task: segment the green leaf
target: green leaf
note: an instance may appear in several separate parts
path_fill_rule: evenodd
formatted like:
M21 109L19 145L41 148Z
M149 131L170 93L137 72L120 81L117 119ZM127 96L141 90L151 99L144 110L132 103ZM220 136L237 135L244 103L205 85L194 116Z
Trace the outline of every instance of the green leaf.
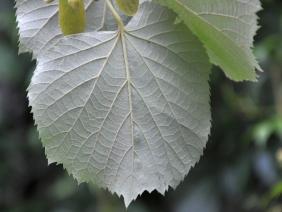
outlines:
M116 0L116 2L119 7L126 15L131 16L135 15L139 7L139 0Z
M59 22L61 30L62 31L64 35L68 35L81 33L85 31L86 23L86 16L84 4L84 0L71 0L73 1L65 0L59 0Z
M174 10L190 29L195 33L205 46L208 52L211 62L221 67L227 76L236 81L249 80L256 81L256 69L261 70L251 50L254 36L258 27L256 12L261 9L260 2L259 0L155 0L163 4Z
M20 39L19 48L20 53L25 52L32 52L36 58L38 54L42 53L51 46L55 44L63 35L59 27L58 18L59 7L58 6L58 0L48 4L41 0L16 0L17 15L17 19ZM116 24L111 14L108 10L106 6L105 0L85 0L85 6L86 10L87 22L86 31L88 32L98 30L105 29L109 30L116 29ZM124 16L123 16L124 20L128 19Z
M80 182L92 182L124 197L126 206L140 194L146 190L150 192L156 190L163 194L170 186L174 188L180 183L199 159L207 142L210 129L209 84L210 64L205 50L199 41L185 26L174 24L175 14L165 8L152 3L143 3L135 17L130 21L125 30L108 32L103 31L80 34L62 38L56 45L38 57L38 65L31 82L28 95L36 123L45 148L49 163L62 163L67 170Z

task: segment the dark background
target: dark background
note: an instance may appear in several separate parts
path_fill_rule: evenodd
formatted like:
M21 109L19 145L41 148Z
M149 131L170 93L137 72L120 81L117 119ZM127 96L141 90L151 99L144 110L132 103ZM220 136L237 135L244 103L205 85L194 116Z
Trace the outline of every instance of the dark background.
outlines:
M282 200L280 196L282 192L282 64L282 0L262 0L264 11L259 13L261 27L256 38L255 52L265 72L259 73L260 77L258 83L245 82L241 83L235 83L226 78L220 70L214 68L211 78L211 98L213 121L213 125L210 138L204 155L195 168L193 168L182 184L174 191L169 191L165 197L155 192L151 195L145 193L129 207L128 212L261 212L282 212ZM68 212L86 212L90 211L113 212L125 211L123 201L114 196L91 185L82 184L78 186L72 177L68 176L61 166L48 165L32 119L26 96L26 90L36 63L29 54L17 55L17 32L12 0L0 0L0 212L39 212L43 211Z

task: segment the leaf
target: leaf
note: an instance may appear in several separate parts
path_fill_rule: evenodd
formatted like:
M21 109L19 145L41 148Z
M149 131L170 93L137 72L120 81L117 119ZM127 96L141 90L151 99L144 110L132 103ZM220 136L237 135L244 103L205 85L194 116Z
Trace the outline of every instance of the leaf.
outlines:
M210 66L205 50L195 36L182 25L174 25L175 15L165 8L149 2L142 4L139 11L129 23L124 31L84 33L63 38L43 55L38 58L38 65L33 76L28 95L33 114L48 158L49 163L62 163L67 170L80 182L92 182L111 191L123 196L126 206L145 190L150 191L156 190L163 194L170 186L174 188L180 183L199 159L207 141L210 127L209 87L208 82L210 71Z
M59 23L61 30L64 35L68 35L81 33L85 31L86 23L86 17L84 4L84 0L70 0L72 1L64 0L59 0Z
M136 14L139 7L139 0L116 0L116 2L119 7L126 15L130 16L134 16Z
M261 9L260 2L259 0L156 0L160 3L167 6L175 11L191 30L195 33L205 46L208 52L211 62L220 66L228 77L236 81L247 80L256 80L256 69L261 70L251 51L254 36L258 27L256 12Z
M19 53L28 52L33 52L35 58L38 54L43 52L58 41L63 35L59 27L58 20L58 1L54 1L53 3L47 4L42 0L16 0L17 15L17 19L20 39L19 48ZM85 0L86 14L87 18L87 22L86 31L88 32L103 29L115 29L116 24L115 23L107 8L104 0ZM123 16L126 21L127 18Z

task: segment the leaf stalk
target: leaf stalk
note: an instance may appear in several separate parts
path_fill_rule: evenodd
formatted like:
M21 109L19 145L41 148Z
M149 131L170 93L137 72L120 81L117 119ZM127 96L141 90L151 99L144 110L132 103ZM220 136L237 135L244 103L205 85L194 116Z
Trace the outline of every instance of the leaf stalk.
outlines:
M123 22L120 16L115 9L110 1L111 0L106 0L106 3L109 9L113 15L117 23L120 30L123 31L124 31L124 29L125 27Z

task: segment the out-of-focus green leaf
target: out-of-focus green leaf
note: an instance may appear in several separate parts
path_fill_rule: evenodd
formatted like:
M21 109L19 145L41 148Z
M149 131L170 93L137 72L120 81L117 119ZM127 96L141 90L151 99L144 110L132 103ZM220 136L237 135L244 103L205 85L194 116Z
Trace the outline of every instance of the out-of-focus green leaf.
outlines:
M263 204L265 208L272 200L273 200L281 196L282 196L282 181L281 181L277 183L271 188L271 189L269 193L267 193L263 200Z
M267 142L271 135L276 134L280 136L281 134L282 136L282 118L278 116L274 116L276 117L273 117L255 125L254 129L253 130L253 137L256 143L260 146L265 146L266 142Z

